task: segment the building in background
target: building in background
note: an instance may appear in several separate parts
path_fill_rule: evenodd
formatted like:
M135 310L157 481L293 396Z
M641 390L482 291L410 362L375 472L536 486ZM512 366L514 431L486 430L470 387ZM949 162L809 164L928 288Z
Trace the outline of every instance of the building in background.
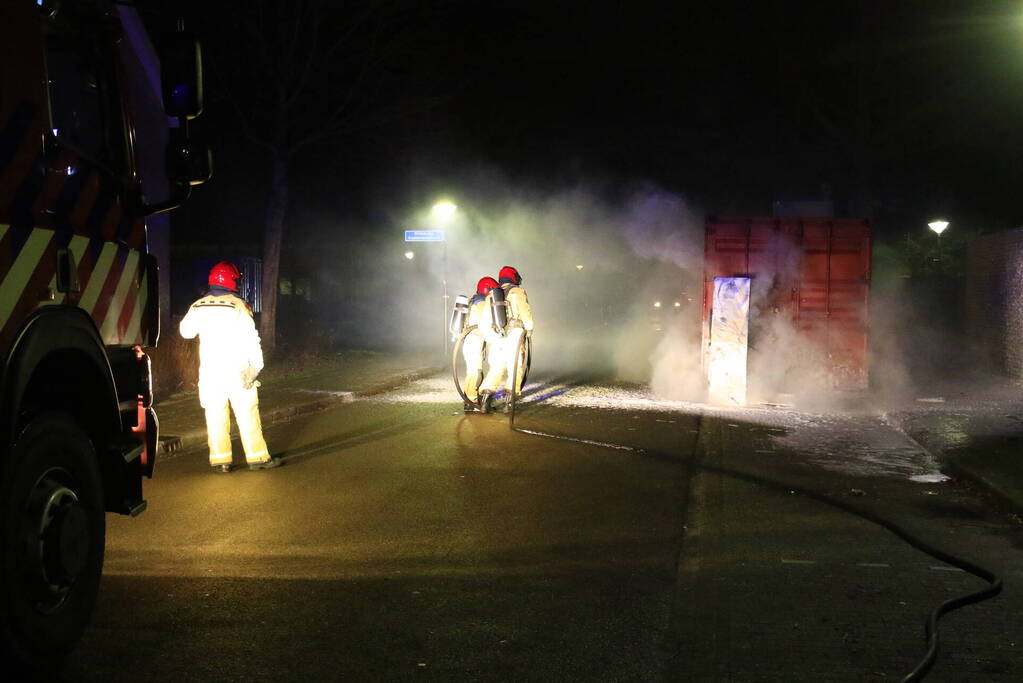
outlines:
M1023 309L1023 228L984 235L976 240L968 247L965 290L965 308L966 338L971 350L984 368L1015 378L1023 378Z

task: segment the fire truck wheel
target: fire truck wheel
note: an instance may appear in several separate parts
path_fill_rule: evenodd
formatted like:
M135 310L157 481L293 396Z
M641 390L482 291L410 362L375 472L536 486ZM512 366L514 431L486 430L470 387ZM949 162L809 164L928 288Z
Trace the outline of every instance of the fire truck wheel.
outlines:
M90 440L70 415L54 412L35 417L19 434L7 462L2 463L0 522L0 655L36 676L59 668L84 631L95 603L103 563L105 522L102 487L96 455Z

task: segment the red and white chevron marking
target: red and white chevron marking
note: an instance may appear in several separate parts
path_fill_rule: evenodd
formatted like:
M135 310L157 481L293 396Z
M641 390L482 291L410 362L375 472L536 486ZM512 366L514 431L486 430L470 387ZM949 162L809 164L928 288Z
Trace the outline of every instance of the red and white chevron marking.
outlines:
M80 286L80 292L60 293L56 287L57 247L54 230L34 228L15 254L10 226L0 223L0 339L5 347L27 316L40 306L54 305L75 306L84 310L93 318L106 345L127 345L142 344L149 288L148 275L142 264L142 253L125 245L73 235L67 246L74 257Z

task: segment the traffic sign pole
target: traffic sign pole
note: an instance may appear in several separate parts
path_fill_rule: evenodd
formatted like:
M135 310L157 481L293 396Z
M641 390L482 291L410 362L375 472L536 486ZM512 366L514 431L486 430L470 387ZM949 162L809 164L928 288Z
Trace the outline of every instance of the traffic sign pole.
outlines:
M449 295L447 289L447 255L445 233L441 230L404 230L404 242L443 242L442 261L442 306L443 358L447 358L448 348L448 331L447 326L448 304Z

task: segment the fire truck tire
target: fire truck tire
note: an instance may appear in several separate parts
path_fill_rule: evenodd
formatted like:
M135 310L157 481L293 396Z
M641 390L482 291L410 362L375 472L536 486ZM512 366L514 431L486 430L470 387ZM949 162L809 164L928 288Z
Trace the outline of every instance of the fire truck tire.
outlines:
M105 525L102 484L93 444L74 419L66 413L52 412L35 417L21 432L2 468L0 487L0 655L30 679L49 675L59 668L84 631L95 603L103 564Z

